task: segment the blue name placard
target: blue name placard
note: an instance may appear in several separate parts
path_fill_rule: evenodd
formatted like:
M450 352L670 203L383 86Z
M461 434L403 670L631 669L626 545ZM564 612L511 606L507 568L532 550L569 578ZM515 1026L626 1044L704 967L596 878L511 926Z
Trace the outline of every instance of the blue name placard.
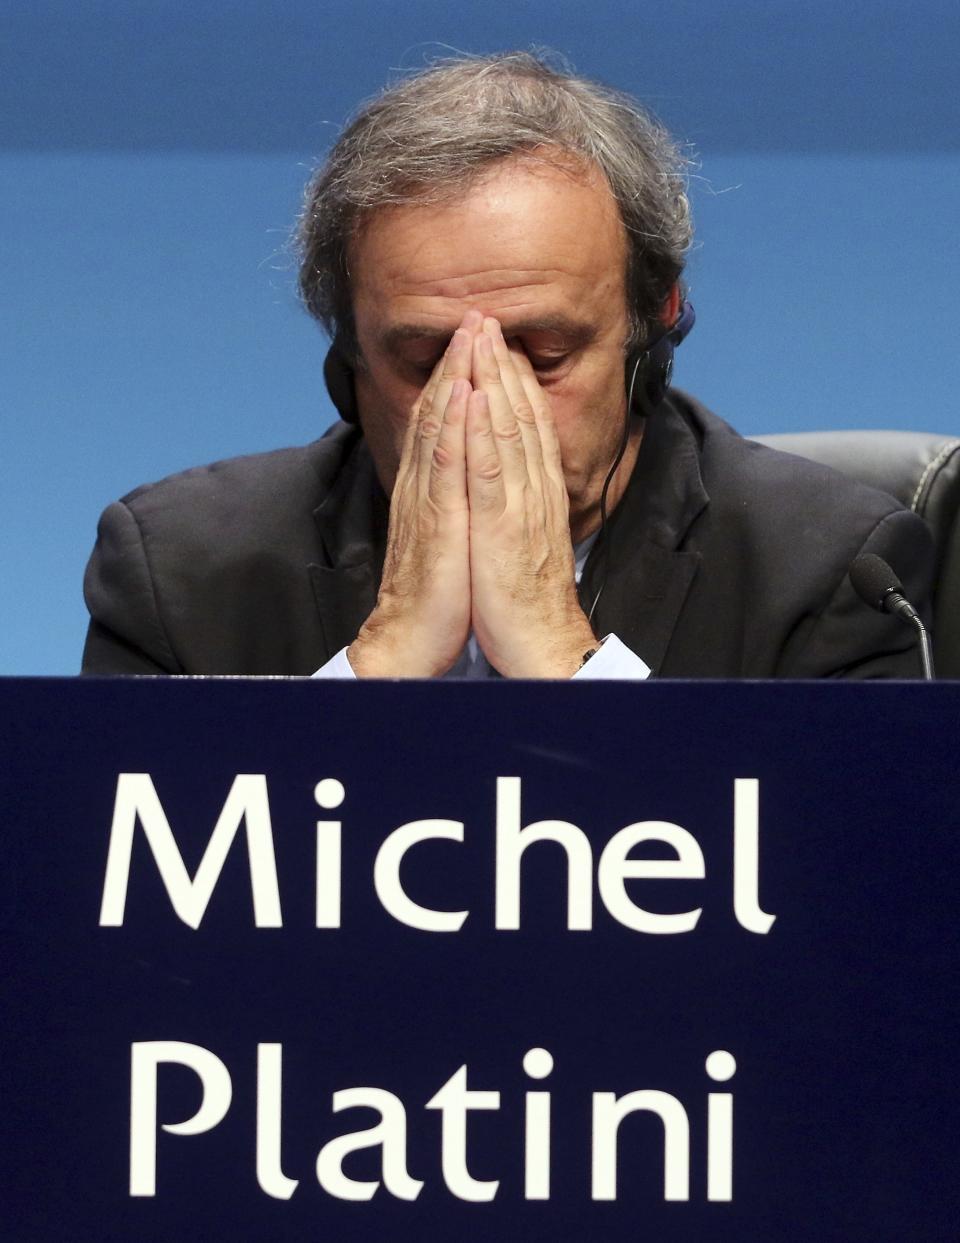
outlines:
M795 1241L952 1239L960 1222L955 1152L958 1121L956 893L960 821L954 780L960 687L948 684L319 684L299 680L111 679L0 682L4 866L0 890L4 991L2 1204L16 1240L323 1239Z

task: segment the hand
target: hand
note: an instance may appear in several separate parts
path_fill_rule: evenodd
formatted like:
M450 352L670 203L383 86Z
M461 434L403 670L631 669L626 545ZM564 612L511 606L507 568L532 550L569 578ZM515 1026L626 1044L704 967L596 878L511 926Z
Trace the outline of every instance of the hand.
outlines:
M497 321L488 317L473 340L473 390L468 399L466 419L466 472L469 509L470 571L473 631L490 664L507 677L571 677L580 666L584 653L596 644L594 635L576 595L574 559L569 526L569 507L558 442L547 400L522 349L508 347Z
M350 663L358 677L436 677L451 668L468 639L470 624L469 523L465 456L465 426L470 387L473 339L483 322L479 312L468 312L412 410L392 496L384 570L376 606L347 652Z

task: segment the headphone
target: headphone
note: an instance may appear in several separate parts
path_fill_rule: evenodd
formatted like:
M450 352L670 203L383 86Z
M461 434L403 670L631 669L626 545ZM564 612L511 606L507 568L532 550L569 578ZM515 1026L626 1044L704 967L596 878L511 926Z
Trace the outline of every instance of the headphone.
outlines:
M348 423L355 424L359 422L354 382L354 369L342 345L340 338L336 336L327 354L323 366L324 381L330 398L341 419Z
M645 409L650 410L663 400L672 376L675 349L689 333L695 322L695 313L691 303L683 300L677 319L673 325L649 344L631 351L626 360L625 379L628 396L628 412L632 406L636 384L640 384L639 394ZM323 367L324 380L329 396L341 419L349 423L358 423L358 415L354 384L354 369L339 338L335 338L325 359Z
M665 396L672 375L675 349L689 333L695 322L695 313L692 304L684 299L675 323L649 344L634 351L628 356L626 368L627 399L623 430L619 447L602 486L600 501L600 528L598 539L601 569L599 585L587 612L587 617L596 634L594 617L607 580L608 558L605 538L607 527L607 498L610 485L623 458L629 441L636 384L640 382L640 405L644 414L652 413Z
M635 387L639 380L641 401L648 410L658 405L664 399L672 377L675 350L693 328L696 318L693 306L689 301L683 300L680 306L679 313L673 325L650 343L635 349L629 354L626 363L626 379L628 398L628 412L632 406Z

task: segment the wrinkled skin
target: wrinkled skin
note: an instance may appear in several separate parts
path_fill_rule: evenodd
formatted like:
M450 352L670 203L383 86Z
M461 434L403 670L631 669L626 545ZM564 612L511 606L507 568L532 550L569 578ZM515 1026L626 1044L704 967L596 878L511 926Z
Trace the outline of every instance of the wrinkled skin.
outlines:
M555 163L513 159L500 163L456 203L385 208L368 221L349 255L361 365L355 377L360 418L381 481L392 498L387 550L379 601L347 654L357 676L439 676L453 665L472 628L489 662L507 677L569 677L596 641L576 597L572 545L598 528L601 487L619 446L625 417L624 348L629 326L625 295L626 238L614 202L597 172ZM621 496L639 449L640 429L635 427L608 498L611 509Z

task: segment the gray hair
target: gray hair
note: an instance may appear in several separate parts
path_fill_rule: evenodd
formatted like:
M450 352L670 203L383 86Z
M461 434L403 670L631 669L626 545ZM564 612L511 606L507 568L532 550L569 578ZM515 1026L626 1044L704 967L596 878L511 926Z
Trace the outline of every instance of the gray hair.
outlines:
M521 153L548 159L550 149L600 168L616 201L628 240L626 287L634 343L642 342L658 324L659 312L682 271L692 232L685 173L687 163L670 134L630 97L599 84L554 69L539 55L515 53L443 61L387 89L357 113L309 184L296 238L300 255L300 293L307 308L349 356L357 356L347 251L369 214L389 205L447 201L461 194L496 162Z

